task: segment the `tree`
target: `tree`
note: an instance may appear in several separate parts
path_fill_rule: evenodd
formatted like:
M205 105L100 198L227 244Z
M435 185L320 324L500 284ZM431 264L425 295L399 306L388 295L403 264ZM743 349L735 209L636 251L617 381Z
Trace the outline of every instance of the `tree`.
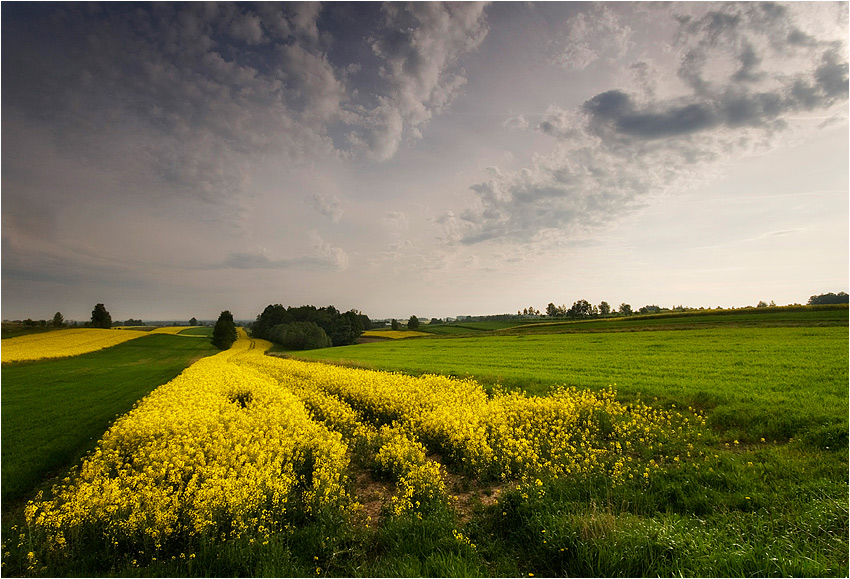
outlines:
M625 316L633 315L632 314L632 309L630 305L625 303L621 303L619 307L619 313Z
M599 314L604 315L602 316L609 315L611 311L611 307L610 306L606 301L602 301L599 306L598 308Z
M419 321L417 316L413 315L411 315L408 321L408 329L411 330L417 330L419 327L420 322Z
M554 317L558 315L558 308L554 305L555 304L550 302L547 306L546 310L546 314L551 317Z
M222 311L213 329L212 340L213 345L222 350L228 350L237 339L237 334L232 314L228 310Z
M832 293L822 294L815 296L811 296L808 301L808 305L833 304L848 303L850 300L850 296L846 293L842 291L837 294Z
M197 326L198 324L198 322L196 318L194 317L192 317L189 322L189 325L192 326Z
M54 327L62 327L64 324L64 319L63 315L59 312L56 312L53 318L53 322L52 323Z
M284 308L281 304L268 305L251 325L251 330L254 337L275 341L272 331L276 326L298 322L312 322L321 328L331 339L334 346L354 344L365 328L371 327L371 320L361 312L354 310L342 313L332 305L327 307L317 308L311 305Z
M91 321L91 327L109 329L112 325L112 320L111 316L102 303L98 303L92 312Z
M587 300L582 299L575 302L567 312L567 315L572 318L588 317L592 315L594 308Z
M372 327L372 322L370 318L366 315L359 311L358 313L361 323L363 330L370 330Z
M276 326L272 329L272 341L280 344L290 350L303 350L323 348L332 346L331 338L327 335L323 329L313 322L295 322L287 324L283 324Z
M768 303L762 300L763 301L759 301L756 307L759 308L765 308L769 307Z
M392 319L391 324L391 328L392 330L397 331L399 328L399 324L397 320L396 319Z

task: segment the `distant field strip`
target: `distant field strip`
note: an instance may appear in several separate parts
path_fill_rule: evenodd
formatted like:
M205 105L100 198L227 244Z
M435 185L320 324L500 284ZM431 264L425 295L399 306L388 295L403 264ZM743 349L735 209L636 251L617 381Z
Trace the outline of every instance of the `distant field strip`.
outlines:
M429 336L430 334L423 332L416 331L382 330L369 330L363 332L362 335L364 337L392 339L401 339L414 337Z
M94 328L81 328L54 331L17 337L4 340L0 344L2 355L2 363L37 360L42 359L71 357L103 349L145 336L149 333L129 330L98 329Z
M153 334L163 334L178 335L182 333L187 330L187 326L176 326L174 327L159 327L150 332Z

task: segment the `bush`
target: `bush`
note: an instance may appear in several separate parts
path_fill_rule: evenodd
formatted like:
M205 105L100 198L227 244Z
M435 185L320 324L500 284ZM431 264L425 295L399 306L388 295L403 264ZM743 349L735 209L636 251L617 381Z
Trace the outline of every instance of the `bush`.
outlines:
M323 329L313 322L294 322L292 323L275 325L271 331L271 340L290 350L303 350L323 348L332 346L332 340Z
M225 310L220 315L213 329L212 340L213 345L222 350L228 350L237 339L237 334L232 315L229 311Z

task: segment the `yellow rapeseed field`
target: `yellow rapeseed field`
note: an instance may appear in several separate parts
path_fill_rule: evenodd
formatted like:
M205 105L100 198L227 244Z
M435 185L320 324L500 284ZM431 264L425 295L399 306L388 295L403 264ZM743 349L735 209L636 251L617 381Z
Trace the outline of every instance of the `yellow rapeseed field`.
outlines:
M75 328L28 335L6 339L0 343L0 352L2 356L2 363L75 356L109 347L146 335L147 332L124 330L87 328Z
M360 510L356 496L350 495L353 456L377 477L393 480L396 490L385 506L387 516L421 511L432 501L448 502L446 472L493 481L512 481L533 491L543 479L603 474L616 484L630 478L646 479L659 468L675 467L705 423L698 414L662 411L636 402L626 406L616 401L613 391L599 393L563 388L544 398L504 392L489 396L477 382L431 375L420 377L340 367L264 356L269 342L248 339L242 329L232 349L199 361L140 401L132 411L116 421L77 471L53 490L53 499L31 501L25 510L29 529L42 549L56 552L94 536L102 537L116 548L141 558L190 549L200 541L224 541L243 536L262 543L273 533L284 532L296 521L328 509L347 517Z
M183 331L189 328L186 326L176 326L174 327L158 327L150 331L151 334L165 334L176 335Z

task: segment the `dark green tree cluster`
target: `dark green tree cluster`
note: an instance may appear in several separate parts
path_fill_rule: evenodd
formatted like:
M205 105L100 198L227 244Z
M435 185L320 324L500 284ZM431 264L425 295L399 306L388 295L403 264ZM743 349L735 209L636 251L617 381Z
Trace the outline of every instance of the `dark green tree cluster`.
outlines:
M420 323L418 317L414 315L411 315L408 321L408 322L407 326L408 330L418 330Z
M140 319L134 319L130 318L123 323L124 326L141 326L145 325L143 321Z
M213 345L222 350L228 350L237 339L237 333L231 312L226 310L222 311L214 327L212 335L212 341Z
M303 322L313 323L325 333L333 346L348 345L353 344L366 328L371 327L371 322L368 317L355 310L341 312L333 306L318 308L310 305L297 307L285 307L279 304L274 304L266 307L251 326L252 336L276 342L274 329L278 326ZM277 335L281 335L281 330L277 330Z
M838 294L829 293L811 296L808 301L808 305L838 304L850 302L850 296L845 292L839 292Z
M293 323L281 324L273 327L271 331L271 341L275 342L289 350L304 350L324 348L332 346L332 341L325 331L314 322L291 322Z

